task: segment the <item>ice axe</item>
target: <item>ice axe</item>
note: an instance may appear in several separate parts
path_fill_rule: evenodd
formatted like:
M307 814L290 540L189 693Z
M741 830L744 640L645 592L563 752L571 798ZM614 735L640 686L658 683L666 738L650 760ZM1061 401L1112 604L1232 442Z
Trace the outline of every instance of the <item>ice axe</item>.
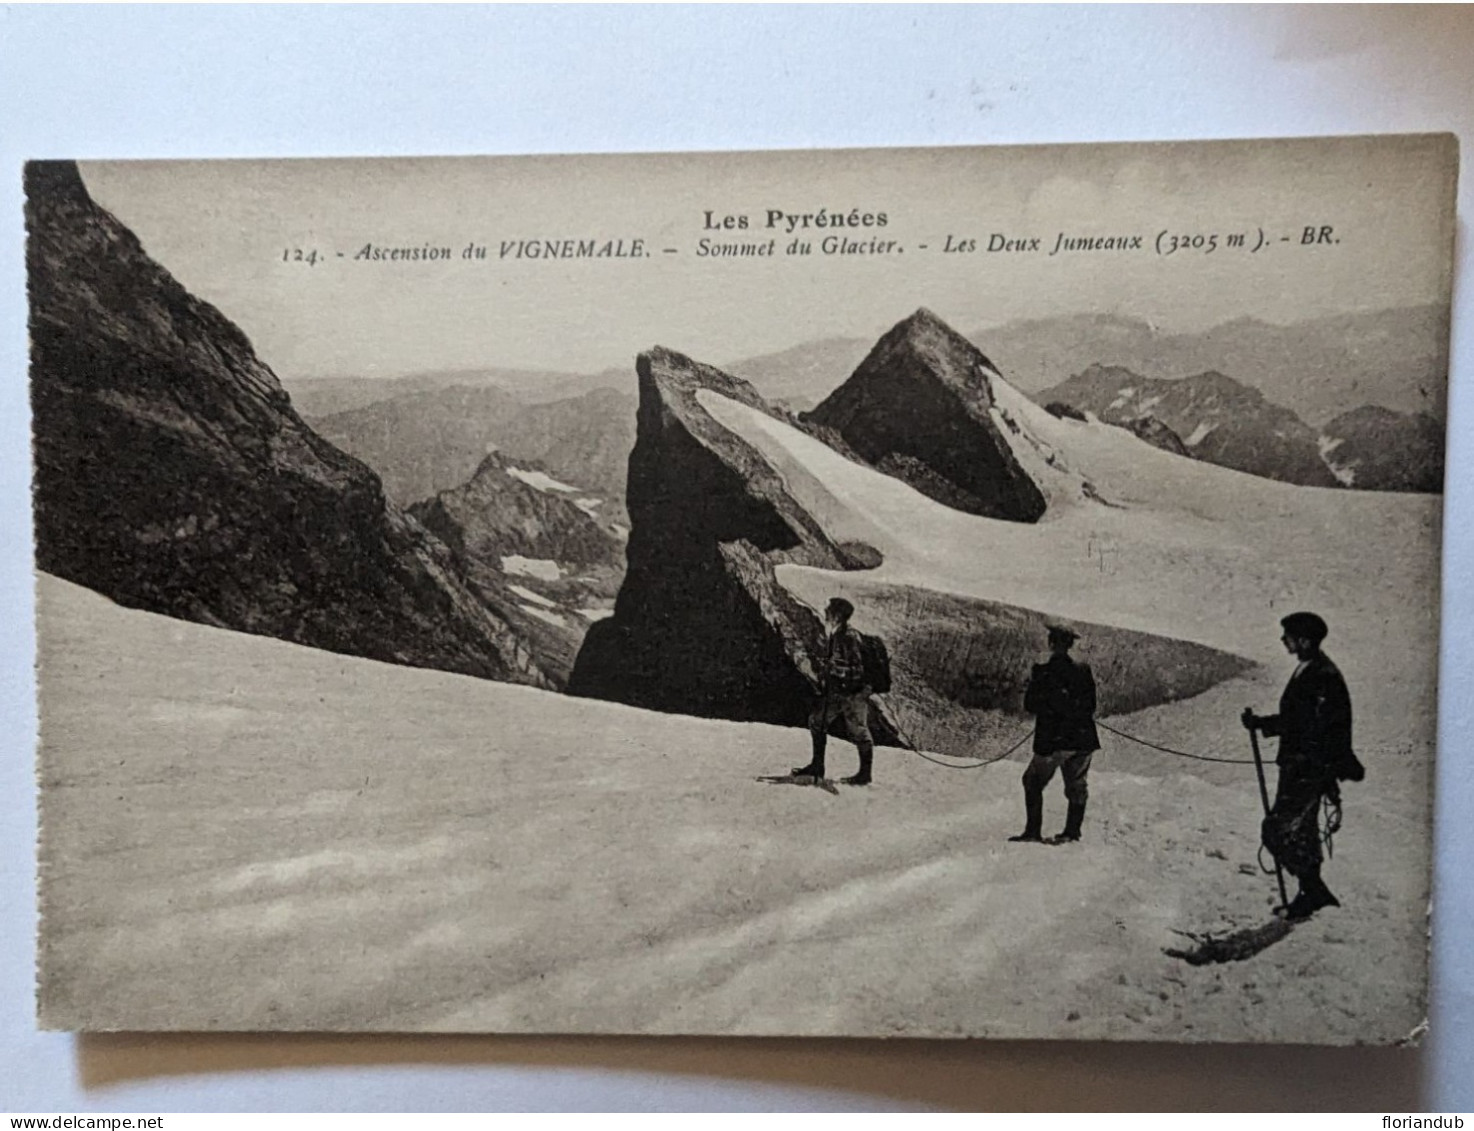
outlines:
M1246 708L1241 718L1249 734L1261 799L1266 819L1271 816L1271 806L1268 793L1265 773L1260 752L1254 715L1251 708ZM1274 856L1275 864L1275 873L1283 906L1287 907L1289 903L1281 866L1278 858Z

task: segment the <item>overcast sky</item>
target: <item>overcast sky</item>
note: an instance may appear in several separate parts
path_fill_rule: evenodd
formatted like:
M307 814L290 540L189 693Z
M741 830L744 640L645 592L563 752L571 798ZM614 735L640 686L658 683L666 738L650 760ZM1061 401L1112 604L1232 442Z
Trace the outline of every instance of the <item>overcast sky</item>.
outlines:
M961 330L1065 313L1102 312L1142 318L1167 331L1201 329L1246 315L1282 324L1320 315L1447 301L1455 155L1451 138L1340 141L551 158L83 163L87 186L189 290L212 302L249 334L261 356L284 380L502 366L585 372L629 365L635 353L659 343L718 364L829 336L875 337L918 306L928 306ZM649 258L564 261L498 258L504 240L643 239ZM781 254L795 234L765 227L767 212L818 213L886 214L886 226L808 231L814 255L791 259ZM449 246L450 262L364 262L352 258L367 243L385 246ZM1145 249L1049 254L1061 231L1070 236L1141 235ZM776 238L775 257L712 261L695 255L700 238L759 243ZM895 240L900 254L824 256L818 241L836 233L853 240ZM1163 229L1179 235L1218 234L1220 250L1160 257L1153 248ZM1041 241L1033 254L984 251L993 233ZM705 231L705 211L749 218L746 231ZM1257 254L1221 246L1229 232L1256 244L1260 228L1275 242ZM1304 227L1333 226L1336 243L1301 247ZM292 248L315 249L326 259L315 266L282 260ZM947 237L979 241L973 253L944 254ZM459 258L468 242L487 247L484 261Z

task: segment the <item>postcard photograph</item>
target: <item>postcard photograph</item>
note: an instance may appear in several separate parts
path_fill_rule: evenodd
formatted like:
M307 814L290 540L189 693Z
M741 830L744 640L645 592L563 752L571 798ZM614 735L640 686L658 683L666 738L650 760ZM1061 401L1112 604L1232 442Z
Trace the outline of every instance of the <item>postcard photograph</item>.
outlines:
M46 1028L964 1037L1381 1044L1417 1042L1426 1022L1445 420L1457 146L1451 134L1119 145L472 158L33 162L25 168L40 706L39 1019Z

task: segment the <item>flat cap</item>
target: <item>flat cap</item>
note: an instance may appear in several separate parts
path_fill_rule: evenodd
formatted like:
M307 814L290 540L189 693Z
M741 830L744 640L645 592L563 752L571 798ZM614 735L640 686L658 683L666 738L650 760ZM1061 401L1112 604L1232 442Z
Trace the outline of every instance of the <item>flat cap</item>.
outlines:
M1287 635L1311 640L1318 643L1325 639L1329 631L1325 620L1315 613L1302 611L1293 613L1283 618L1280 622Z

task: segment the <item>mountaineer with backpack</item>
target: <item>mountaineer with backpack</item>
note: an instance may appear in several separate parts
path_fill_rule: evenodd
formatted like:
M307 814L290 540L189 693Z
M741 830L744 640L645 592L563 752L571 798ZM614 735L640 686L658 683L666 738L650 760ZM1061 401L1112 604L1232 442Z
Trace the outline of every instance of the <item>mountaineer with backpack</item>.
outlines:
M793 777L806 776L821 780L825 777L825 755L828 727L842 717L847 733L859 751L859 771L843 780L846 785L865 786L872 782L873 742L869 726L870 694L890 691L889 661L885 645L878 637L863 635L849 625L855 606L843 597L833 597L825 608L825 646L818 664L818 697L809 717L813 754L811 764L792 770Z

